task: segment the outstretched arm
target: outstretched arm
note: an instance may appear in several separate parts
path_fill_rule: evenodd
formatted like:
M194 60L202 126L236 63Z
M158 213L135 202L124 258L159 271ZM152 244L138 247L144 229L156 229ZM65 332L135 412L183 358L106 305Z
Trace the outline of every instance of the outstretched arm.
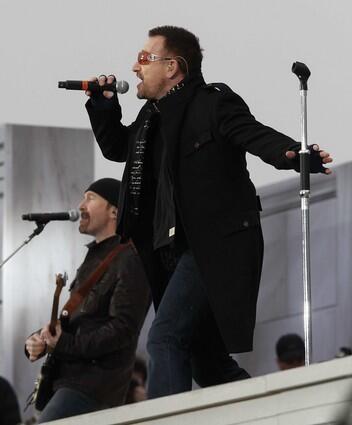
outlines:
M260 157L264 161L279 169L294 169L299 172L299 165L298 154L301 145L291 138L257 121L251 113L248 107L241 97L228 88L223 92L217 94L218 98L215 108L215 116L220 134L235 147ZM310 158L311 172L315 173L320 172L327 174L331 173L330 168L324 168L323 165L332 162L330 154L324 151L319 151L319 145L312 145Z

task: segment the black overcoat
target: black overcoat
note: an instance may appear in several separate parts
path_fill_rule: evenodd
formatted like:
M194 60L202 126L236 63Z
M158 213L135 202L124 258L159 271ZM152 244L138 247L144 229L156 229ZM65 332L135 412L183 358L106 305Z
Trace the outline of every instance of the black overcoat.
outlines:
M245 153L249 152L279 169L297 168L297 163L286 158L285 151L300 147L294 140L256 121L243 100L224 84L217 83L206 85L202 79L187 85L165 103L158 103L161 116L161 133L164 140L171 148L167 159L172 167L175 199L190 247L193 252L203 278L212 310L229 352L251 351L252 347L256 308L263 254L263 245L257 196L246 167ZM90 99L86 105L96 139L105 157L114 161L126 161L122 193L124 198L130 166L129 159L134 146L137 129L144 123L143 117L146 106L142 108L135 122L129 126L121 124L121 110L116 98L111 101L94 105Z

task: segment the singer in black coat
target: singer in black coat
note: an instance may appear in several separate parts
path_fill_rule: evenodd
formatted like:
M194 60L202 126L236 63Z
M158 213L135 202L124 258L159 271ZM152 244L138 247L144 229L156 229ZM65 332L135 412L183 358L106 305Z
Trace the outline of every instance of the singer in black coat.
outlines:
M187 46L194 42L194 36L183 29L172 27L161 27L150 31L150 37L133 68L142 81L137 86L138 96L149 99L139 113L135 122L128 126L121 123L121 109L116 97L93 96L86 105L96 139L105 158L126 163L119 206L121 214L120 233L132 237L144 262L150 282L157 313L150 332L148 345L152 366L160 369L150 373L149 398L190 389L190 381L187 375L180 385L164 385L160 377L176 364L172 360L164 366L158 359L160 352L170 349L170 334L159 334L165 323L165 315L174 308L173 297L177 298L187 282L180 273L181 264L190 268L200 279L208 302L205 324L211 315L215 320L212 333L220 333L222 341L217 351L237 353L251 350L256 313L256 307L263 256L263 243L259 217L260 208L256 192L246 167L246 151L279 169L299 169L296 153L300 145L290 138L256 121L243 100L223 83L206 85L200 72L200 59L197 69L186 75L184 63L194 67L191 56L185 58L166 46L167 36L185 36ZM195 324L186 322L181 332L187 332L187 340L183 334L172 333L172 346L169 358L175 359L182 349L193 353L192 338L201 339L196 348L205 347L203 358L208 355L212 339L205 326L189 331ZM197 309L203 294L199 289L195 297L186 297L175 310L175 319L190 312L180 308ZM200 385L211 385L249 376L241 371L230 378L218 375L216 379L207 379L208 364L204 369ZM179 374L189 375L189 359L186 355L182 360L178 357ZM321 153L318 157L316 171L324 171L321 165ZM177 264L174 272L172 266L173 258ZM168 323L173 326L174 320L169 318ZM103 76L100 81L103 85L106 80ZM151 384L156 378L158 385ZM286 155L289 150L291 159Z
M285 152L300 147L295 141L276 131L257 122L242 99L223 84L205 85L203 78L196 78L175 94L158 103L162 122L168 122L159 129L168 145L178 150L168 160L173 169L175 182L175 197L187 239L201 272L216 320L229 352L242 352L251 350L256 311L256 306L262 261L262 240L257 195L246 168L245 152L249 152L280 169L294 168L298 163L286 159ZM124 175L122 192L127 196L129 175L131 166L130 156L135 143L136 132L144 120L144 115L149 102L141 111L136 121L128 128L120 124L121 111L115 97L108 111L88 101L87 107L96 138L105 157L111 160L122 162L127 161ZM137 233L133 234L136 244L142 246L141 256L148 263L145 246L148 230L141 225ZM150 279L152 287L156 284L163 288L166 284L153 275ZM159 304L162 291L153 287L154 301ZM188 105L187 116L183 113ZM167 230L173 227L171 222Z

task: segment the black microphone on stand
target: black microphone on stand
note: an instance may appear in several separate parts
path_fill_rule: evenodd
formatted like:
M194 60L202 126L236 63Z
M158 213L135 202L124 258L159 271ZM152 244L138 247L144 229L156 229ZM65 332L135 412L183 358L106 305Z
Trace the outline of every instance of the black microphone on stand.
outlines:
M310 70L309 69L304 63L296 61L297 62L294 62L291 69L294 74L299 78L301 85L301 89L306 90L308 90L307 85L307 81L311 74Z
M68 80L64 81L58 81L58 88L64 88L68 90L82 90L86 91L88 90L94 93L105 91L110 91L122 94L126 93L129 89L129 83L123 80L119 81L115 81L114 83L109 84L105 84L101 87L96 81L78 80Z
M34 221L38 223L46 223L50 221L77 221L80 215L78 211L76 210L71 210L67 212L47 213L35 213L23 214L22 217L23 220L32 221Z

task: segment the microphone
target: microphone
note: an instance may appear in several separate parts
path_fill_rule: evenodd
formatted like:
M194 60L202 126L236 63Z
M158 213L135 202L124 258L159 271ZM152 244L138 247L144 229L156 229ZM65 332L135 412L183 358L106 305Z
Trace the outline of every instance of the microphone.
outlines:
M58 81L58 88L64 88L68 90L82 90L86 91L88 90L95 93L106 91L110 91L122 94L126 93L129 89L129 83L123 80L101 86L96 81L76 80L68 80L64 81Z
M35 213L23 214L22 216L22 220L33 221L41 223L47 223L50 221L77 221L80 215L78 211L73 209L67 212L47 213Z

